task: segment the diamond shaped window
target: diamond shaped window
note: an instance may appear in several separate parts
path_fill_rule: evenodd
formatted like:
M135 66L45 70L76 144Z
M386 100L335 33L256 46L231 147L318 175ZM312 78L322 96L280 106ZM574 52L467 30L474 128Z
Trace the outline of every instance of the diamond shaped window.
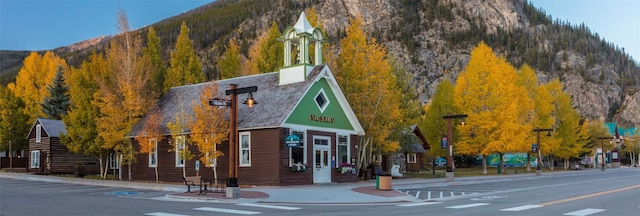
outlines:
M322 113L328 105L329 103L329 101L326 96L323 90L320 90L316 96L314 100L315 100L316 104L320 110Z

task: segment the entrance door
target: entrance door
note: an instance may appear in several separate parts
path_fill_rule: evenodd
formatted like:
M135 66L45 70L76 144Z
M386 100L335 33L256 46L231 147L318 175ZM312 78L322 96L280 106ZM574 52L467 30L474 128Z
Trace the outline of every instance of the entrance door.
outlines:
M330 150L330 137L314 137L314 158L313 173L313 177L314 183L327 183L331 182L331 174L330 157L331 159Z

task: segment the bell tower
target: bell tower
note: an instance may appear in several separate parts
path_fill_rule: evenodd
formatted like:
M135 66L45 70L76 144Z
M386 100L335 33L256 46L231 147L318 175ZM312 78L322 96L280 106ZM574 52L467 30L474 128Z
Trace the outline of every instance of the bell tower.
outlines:
M327 41L323 37L322 31L318 28L312 27L309 23L304 12L302 12L299 18L294 26L287 27L284 31L281 39L284 41L284 63L279 73L279 84L283 85L300 82L304 81L309 72L313 69L314 66L322 64L322 42ZM309 43L313 43L315 49L313 61L311 60Z

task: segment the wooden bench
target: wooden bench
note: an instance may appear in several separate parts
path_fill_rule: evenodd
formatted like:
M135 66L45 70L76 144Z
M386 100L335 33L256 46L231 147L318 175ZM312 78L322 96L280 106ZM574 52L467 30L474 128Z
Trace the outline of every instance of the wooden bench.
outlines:
M191 189L189 189L193 186L194 187L199 186L200 188L200 193L202 193L202 180L201 176L192 176L184 177L183 175L183 179L184 183L188 188L188 190L184 193L192 193Z

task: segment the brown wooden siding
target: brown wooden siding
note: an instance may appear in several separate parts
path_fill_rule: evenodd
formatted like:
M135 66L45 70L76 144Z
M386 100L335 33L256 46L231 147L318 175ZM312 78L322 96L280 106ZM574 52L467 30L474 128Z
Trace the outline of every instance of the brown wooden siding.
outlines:
M313 183L313 172L311 168L304 172L292 172L288 166L289 154L289 149L284 145L284 141L289 132L287 128L270 128L250 131L251 141L251 167L238 167L238 184L243 185L296 185ZM172 182L182 182L182 167L175 167L175 153L169 150L173 148L168 142L168 137L158 142L158 165L159 181ZM137 161L132 167L132 178L138 180L155 181L155 169L148 166L148 153L139 153L136 157ZM313 159L313 135L329 136L332 140L332 154L335 154L335 143L336 137L335 133L316 131L308 131L306 139L307 153L306 165L312 165ZM217 146L223 154L218 160L217 174L219 179L228 179L228 157L229 145L227 141ZM194 145L187 145L194 157L194 158L185 162L187 176L196 176L195 162L199 157L199 153ZM354 182L358 180L356 174L340 174L334 169L332 173L332 182ZM213 169L200 166L199 176L213 178ZM357 136L351 135L351 157L356 158L356 145L358 140ZM134 149L139 150L140 146L133 138ZM123 173L127 174L126 165L123 169Z
M308 137L304 139L305 141L304 146L308 147L307 148L307 161L304 162L308 167L306 171L300 172L294 172L290 170L289 163L289 155L290 149L284 145L286 137L289 135L290 131L288 128L281 129L282 132L278 143L280 155L279 171L280 175L279 185L292 185L313 184L313 173L311 167L313 159L309 150L313 143Z
M30 152L36 150L40 150L41 157L40 166L42 168L36 169L31 169L29 163L29 171L34 172L48 174L52 173L69 174L74 173L76 164L81 164L85 170L85 174L99 174L99 161L94 157L77 154L72 154L60 141L58 137L47 137L43 136L40 143L35 143L35 137L29 139L29 152L28 157L30 157Z

